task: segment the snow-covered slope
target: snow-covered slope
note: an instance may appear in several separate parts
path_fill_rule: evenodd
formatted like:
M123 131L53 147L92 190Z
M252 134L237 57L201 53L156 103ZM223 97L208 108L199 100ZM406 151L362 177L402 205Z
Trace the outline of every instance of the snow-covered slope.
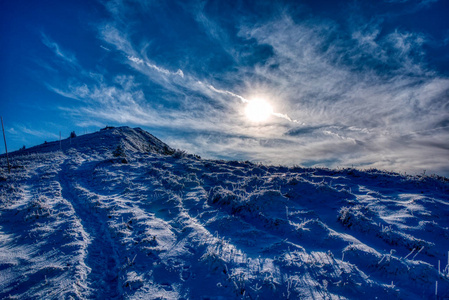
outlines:
M121 127L38 146L10 155L13 165L11 174L7 173L5 157L1 158L2 171L0 179L0 299L9 299L325 299L420 299L449 297L449 184L446 178L423 176L410 177L376 170L365 171L292 168L257 165L245 162L230 162L206 160L174 150L143 130Z

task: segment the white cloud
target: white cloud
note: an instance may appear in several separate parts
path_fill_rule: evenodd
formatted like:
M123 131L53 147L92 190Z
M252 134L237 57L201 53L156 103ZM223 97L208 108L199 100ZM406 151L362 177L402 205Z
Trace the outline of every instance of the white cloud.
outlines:
M427 6L433 3L435 3L439 1L440 0L420 0L422 1L418 1L418 5L421 6ZM411 2L411 0L384 0L384 2L391 3L404 3Z
M150 68L156 70L156 71L165 75L176 75L182 77L184 77L184 74L182 70L180 69L179 68L176 72L172 72L165 69L149 62L148 61L146 62L143 60L139 58L132 56L128 56L128 59L133 62L137 64L141 64L145 65Z
M247 103L250 101L241 96L226 90L223 90L215 88L213 85L209 84L204 84L203 82L199 81L197 82L201 85L203 85L208 88L214 92L219 94L223 94L231 96L231 97L240 99L242 103Z
M447 142L435 143L437 139L443 141L449 141L449 130L444 125L448 118L448 93L449 79L428 70L422 60L424 54L422 47L427 39L422 35L398 30L381 35L382 28L380 22L353 27L347 36L339 37L339 26L331 21L307 20L299 22L285 14L275 20L240 26L239 37L272 48L272 54L266 61L248 66L237 66L217 80L207 76L200 78L178 67L162 63L147 57L145 49L132 43L125 28L119 30L117 24L105 24L100 29L100 38L122 54L123 63L131 67L133 76L121 74L108 83L102 77L88 76L89 72L81 72L81 77L89 77L89 81L49 87L58 94L81 101L85 104L80 108L61 108L84 124L91 118L100 121L170 129L174 137L165 139L174 146L208 157L223 157L261 161L278 164L325 165L331 167L354 165L419 172L424 165L436 171L449 169L442 163L447 160L448 151ZM243 112L244 106L254 94L266 94L273 103L275 118L266 123L254 125L246 120ZM238 61L238 48L231 45L226 32L202 12L198 12L197 21L209 29L209 36L219 44ZM146 92L144 81L136 79L142 74L152 83L160 86L164 92L156 96ZM110 8L120 24L120 9L124 4L116 0Z
M304 120L305 125L325 128L293 138L298 142L277 157L285 162L293 162L322 161L331 166L352 163L359 165L393 168L397 170L405 170L420 169L430 153L434 154L432 167L436 170L443 168L448 151L428 144L424 145L419 135L408 143L400 143L394 141L405 141L403 137L426 128L433 128L434 124L447 120L448 112L443 103L448 101L447 93L449 84L449 79L437 76L434 72L426 70L420 59L423 54L421 47L426 40L420 35L396 30L382 39L378 37L379 25L361 30L354 28L353 39L357 41L358 48L348 49L348 40L328 40L335 30L334 24L327 22L309 22L297 23L287 16L256 27L242 26L240 36L256 39L259 44L270 45L273 49L274 55L266 65L256 67L247 81L262 79L266 89L277 90L289 112L297 119ZM358 67L361 63L361 53L368 60L374 60L380 64L384 62L386 67L395 66L391 73L379 72L371 66ZM267 159L273 158L271 153L260 151L260 155ZM337 132L326 129L330 124L341 128ZM449 132L443 129L440 134L449 140ZM246 75L252 70L243 70ZM360 128L357 131L348 128ZM342 53L347 56L342 59Z
M41 34L42 38L42 43L55 53L57 56L61 58L65 61L71 63L69 64L77 65L78 63L76 58L75 55L67 51L62 49L59 45L43 33Z
M102 45L100 45L100 49L101 48L106 51L109 52L112 50Z
M42 130L34 128L31 128L25 125L21 124L18 124L9 130L9 132L16 135L20 133L33 136L35 137L44 138L59 138L59 137L56 133L47 131L48 130Z

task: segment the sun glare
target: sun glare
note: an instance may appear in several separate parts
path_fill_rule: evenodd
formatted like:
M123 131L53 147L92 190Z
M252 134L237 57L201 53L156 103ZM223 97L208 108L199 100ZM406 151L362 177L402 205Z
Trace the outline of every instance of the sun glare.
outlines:
M245 114L248 119L253 122L259 122L266 121L270 116L273 112L272 106L265 100L263 99L253 99L248 102L245 109Z

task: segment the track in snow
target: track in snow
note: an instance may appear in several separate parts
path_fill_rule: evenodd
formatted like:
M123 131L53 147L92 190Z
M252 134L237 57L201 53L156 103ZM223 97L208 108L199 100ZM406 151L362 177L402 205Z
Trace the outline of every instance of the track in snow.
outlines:
M80 180L82 174L76 174L74 170L69 166L70 162L65 161L59 176L62 190L62 196L73 205L76 213L79 218L84 229L89 237L87 250L88 254L85 263L91 270L87 278L87 283L92 291L91 298L96 299L120 299L119 275L118 260L117 256L115 252L115 247L107 227L106 223L102 221L92 208L90 208L85 200L84 203L76 193L74 184L75 180Z

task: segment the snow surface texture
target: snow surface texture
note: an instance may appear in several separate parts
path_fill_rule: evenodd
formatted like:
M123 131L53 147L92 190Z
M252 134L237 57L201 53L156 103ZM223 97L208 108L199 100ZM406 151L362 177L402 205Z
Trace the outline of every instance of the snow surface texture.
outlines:
M207 160L171 148L143 130L121 127L38 146L10 155L14 168L9 175L5 166L0 177L0 299L377 299L420 299L449 297L449 184L446 178L423 176L406 176L374 170L364 172L351 169L338 170L294 168L257 165L247 162L231 162ZM3 156L1 163L4 167L7 161Z

